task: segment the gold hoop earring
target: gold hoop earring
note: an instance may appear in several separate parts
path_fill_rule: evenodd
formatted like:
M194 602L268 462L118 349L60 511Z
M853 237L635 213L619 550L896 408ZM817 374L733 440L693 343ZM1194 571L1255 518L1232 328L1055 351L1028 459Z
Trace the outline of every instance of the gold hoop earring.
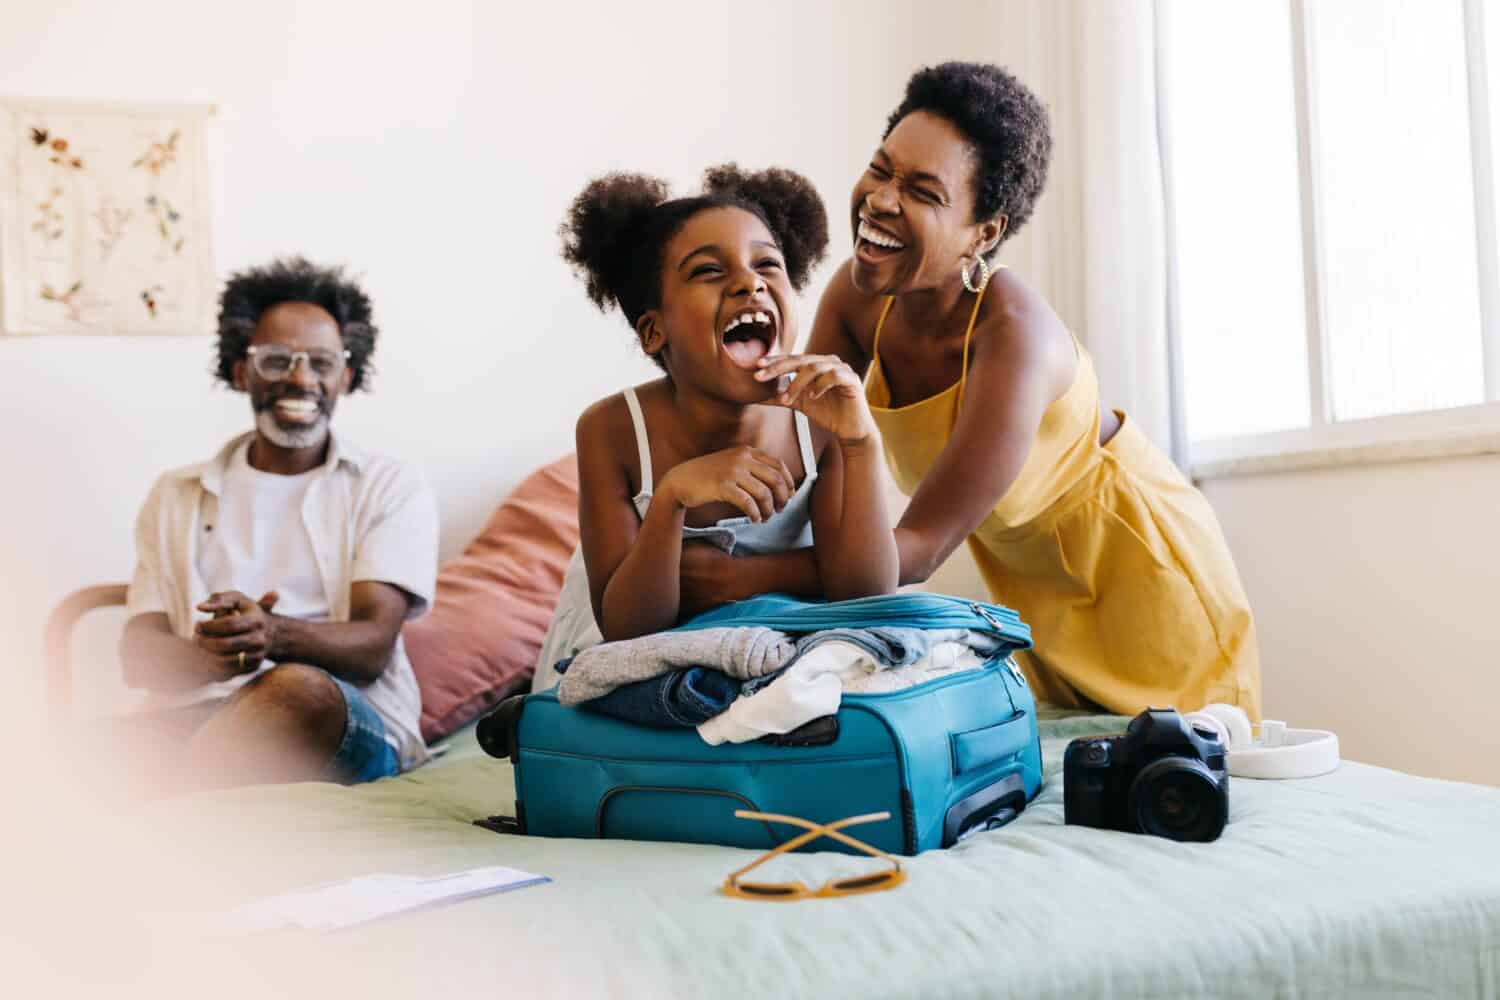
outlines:
M981 294L985 288L991 275L990 267L982 256L975 255L975 270L982 272L977 284L970 278L970 269L961 259L960 266L961 279L965 288L972 293Z

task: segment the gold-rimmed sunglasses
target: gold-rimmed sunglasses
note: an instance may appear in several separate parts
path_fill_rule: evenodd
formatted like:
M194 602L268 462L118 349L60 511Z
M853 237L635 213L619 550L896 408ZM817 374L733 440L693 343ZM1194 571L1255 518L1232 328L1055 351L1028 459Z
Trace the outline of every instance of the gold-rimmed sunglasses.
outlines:
M748 899L786 901L809 898L828 898L893 888L905 881L905 873L897 858L841 832L845 827L888 819L890 812L880 812L849 817L826 824L819 824L794 816L739 810L733 814L738 818L788 824L802 827L807 831L794 837L727 876L721 890L725 895ZM801 882L768 883L742 881L741 876L779 855L792 851L824 835L874 857L889 862L892 867L881 871L831 880L819 888L811 889Z

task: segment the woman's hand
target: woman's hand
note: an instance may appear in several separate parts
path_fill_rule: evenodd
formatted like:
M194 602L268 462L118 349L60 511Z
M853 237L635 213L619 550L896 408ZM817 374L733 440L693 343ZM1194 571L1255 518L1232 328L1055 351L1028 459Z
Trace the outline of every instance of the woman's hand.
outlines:
M862 443L874 437L876 429L865 399L862 381L849 365L840 358L832 355L785 355L761 360L756 376L759 381L773 381L785 375L793 376L790 385L767 402L801 411L811 420L836 437L842 445Z
M726 502L742 511L753 522L764 521L785 506L794 491L793 478L784 463L760 450L747 445L738 445L685 462L671 469L662 480L656 492L685 510L715 502Z

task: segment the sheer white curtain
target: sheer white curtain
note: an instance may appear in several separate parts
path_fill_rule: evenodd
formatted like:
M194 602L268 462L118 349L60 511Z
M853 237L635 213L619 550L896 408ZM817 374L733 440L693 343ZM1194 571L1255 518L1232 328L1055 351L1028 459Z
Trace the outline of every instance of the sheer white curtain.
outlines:
M1031 222L1003 249L1001 258L1038 286L1091 352L1099 373L1103 403L1126 411L1142 430L1183 465L1185 441L1174 429L1172 362L1169 346L1168 271L1162 158L1157 125L1156 14L1153 0L1003 0L983 6L984 57L1010 69L1049 105L1055 146L1047 186Z

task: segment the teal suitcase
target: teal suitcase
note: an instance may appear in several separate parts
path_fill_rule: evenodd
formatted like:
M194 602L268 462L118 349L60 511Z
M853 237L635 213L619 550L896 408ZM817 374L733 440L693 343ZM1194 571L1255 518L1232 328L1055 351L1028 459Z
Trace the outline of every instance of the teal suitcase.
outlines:
M1034 700L1010 654L1030 646L1029 630L1010 609L941 595L908 593L830 603L813 603L773 594L726 606L689 621L682 629L758 624L794 633L874 625L985 631L1002 640L1000 649L982 669L955 674L892 693L845 696L832 724L806 727L780 742L709 746L694 731L647 728L558 703L552 691L512 698L481 722L478 736L485 751L514 763L515 817L506 824L517 832L554 837L666 840L769 849L800 832L797 828L735 818L735 809L790 814L821 823L870 812L889 812L890 819L860 826L855 835L883 851L908 855L950 845L976 827L998 825L1017 815L1042 787L1042 769ZM809 850L844 849L836 842L821 839Z

